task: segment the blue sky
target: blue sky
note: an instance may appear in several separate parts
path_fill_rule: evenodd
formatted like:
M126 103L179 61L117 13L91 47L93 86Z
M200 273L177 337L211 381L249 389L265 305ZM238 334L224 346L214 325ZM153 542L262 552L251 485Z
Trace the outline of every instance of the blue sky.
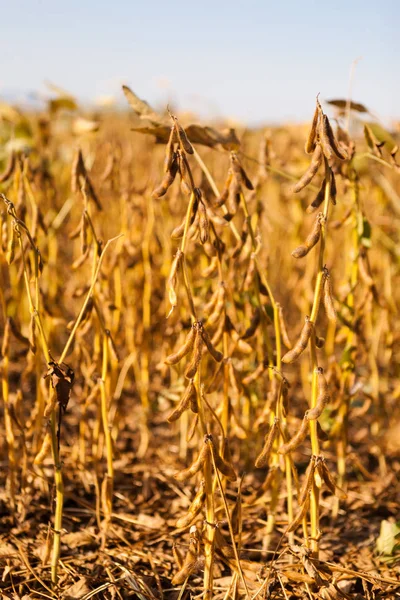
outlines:
M302 0L192 1L80 0L13 0L9 2L1 0L0 45L0 98L9 92L20 96L29 91L45 91L44 80L50 80L86 100L105 94L112 94L122 101L121 83L127 83L142 97L155 104L164 105L170 98L182 109L190 109L208 116L226 115L250 123L308 119L313 110L315 97L319 91L322 98L342 97L347 95L350 66L353 60L361 56L355 72L353 99L364 103L383 119L400 118L400 43L400 0L338 0L326 1Z

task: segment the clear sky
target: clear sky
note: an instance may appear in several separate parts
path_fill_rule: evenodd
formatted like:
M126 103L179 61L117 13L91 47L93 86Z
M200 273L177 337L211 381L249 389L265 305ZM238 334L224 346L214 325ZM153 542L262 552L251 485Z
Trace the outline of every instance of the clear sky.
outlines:
M112 94L122 101L121 83L126 83L140 96L155 104L162 105L172 98L181 109L190 109L205 115L226 115L249 123L308 119L313 110L315 96L319 91L323 99L347 96L350 66L353 60L361 56L355 72L353 99L364 103L383 119L400 118L400 0L251 0L243 1L229 0L106 0L0 0L0 96L45 90L43 82L48 79L86 100L105 94Z

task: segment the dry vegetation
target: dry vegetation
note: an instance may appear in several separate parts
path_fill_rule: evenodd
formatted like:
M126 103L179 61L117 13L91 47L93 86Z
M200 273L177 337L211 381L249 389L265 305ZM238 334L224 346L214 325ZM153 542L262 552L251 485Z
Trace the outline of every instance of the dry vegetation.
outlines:
M1 193L0 312L2 397L1 409L0 586L4 598L175 598L395 598L400 592L399 566L400 380L399 273L400 169L396 163L396 138L376 124L363 105L337 101L322 108L317 99L312 125L255 131L202 127L170 114L158 114L124 87L132 111L77 117L76 101L59 91L42 114L24 114L8 105L0 105ZM349 116L354 137L347 134Z

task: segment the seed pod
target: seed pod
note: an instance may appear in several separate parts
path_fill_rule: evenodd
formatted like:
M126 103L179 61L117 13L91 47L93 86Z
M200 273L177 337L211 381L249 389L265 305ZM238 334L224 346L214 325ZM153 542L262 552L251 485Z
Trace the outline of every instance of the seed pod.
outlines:
M200 217L199 222L200 240L203 245L208 241L209 237L209 222L205 205L200 199L199 209L199 213Z
M242 337L244 340L251 338L255 333L260 323L261 317L261 313L259 308L257 307L254 312L249 326L246 330Z
M199 419L199 415L197 414L195 414L194 419L193 417L192 423L188 432L187 433L186 440L188 444L192 439L193 438L197 428L197 426Z
M308 154L312 154L316 148L317 132L317 126L319 117L321 112L320 107L317 103L314 113L311 127L305 146L305 152Z
M325 461L324 457L319 457L317 465L318 472L324 482L332 493L338 497L343 500L347 498L347 494L340 488L336 484L333 478L330 473Z
M210 315L213 311L218 298L219 290L219 285L214 291L211 296L210 300L204 305L203 310L204 315L206 316Z
M331 280L329 273L326 270L326 274L324 278L323 301L326 313L329 320L336 323L337 317L335 307L334 307L332 291Z
M238 240L231 253L231 258L235 259L236 258L238 257L243 249L248 237L248 230L244 229L241 234L240 240Z
M196 545L190 543L189 549L182 566L178 572L174 576L171 581L172 585L182 585L189 576L203 565L203 561L198 558L198 553Z
M323 154L328 160L332 157L333 151L328 134L328 127L330 127L329 122L327 115L323 114L319 122L318 127L318 132L320 144Z
M166 149L164 163L164 173L166 173L170 170L174 157L174 143L177 142L177 138L176 133L174 125L171 130L167 145L166 144Z
M323 117L323 121L324 137L326 136L329 142L329 146L334 153L340 160L344 160L348 158L346 153L344 151L339 145L336 139L328 118L325 114ZM329 156L326 157L329 158Z
M206 331L204 327L201 327L201 334L204 342L209 352L216 362L221 362L223 358L223 354L217 350L215 349L207 331Z
M328 385L322 368L317 368L318 386L318 393L316 405L312 408L306 411L305 417L309 420L314 420L318 419L321 415L325 406L330 398L328 390Z
M217 272L218 264L218 259L217 255L216 255L212 257L212 258L209 265L202 272L202 276L207 279ZM203 309L205 312L205 307Z
M359 273L362 280L367 286L372 288L374 286L374 282L372 276L371 276L368 262L366 252L364 249L360 249L358 260Z
M336 205L336 201L337 191L335 174L334 174L333 170L330 171L331 175L331 179L330 196L331 200L333 205Z
M225 459L220 456L215 446L212 436L208 436L208 442L210 445L215 464L216 468L230 481L236 481L237 476L231 464L226 461Z
M210 326L214 325L218 322L220 318L223 313L225 304L225 296L226 292L224 283L221 282L218 289L218 293L213 312L210 315L207 322Z
M306 471L303 486L299 494L298 500L298 504L301 506L306 500L312 487L314 479L314 474L316 466L316 456L312 455Z
M296 515L293 520L287 527L284 533L288 533L293 531L299 526L306 514L308 510L310 499L307 497L306 501L303 504L301 508Z
M176 523L176 528L184 528L190 525L197 516L201 511L206 499L205 480L202 480L199 488L188 510L188 513L179 519Z
M14 337L20 341L23 344L28 346L29 344L29 339L22 335L21 331L18 328L15 322L12 317L8 317L7 321L9 322L10 329Z
M34 464L36 465L40 465L49 453L51 446L51 435L48 431L44 438L40 449L34 460Z
M186 220L186 218L184 218L182 222L179 226L175 227L171 234L171 238L174 239L178 239L182 237L183 236Z
M325 339L321 337L317 336L315 338L315 343L316 347L320 349L324 347L325 343Z
M17 237L14 225L14 221L11 228L11 236L8 242L8 246L6 256L6 258L8 265L11 265L14 260L15 256L15 250L17 242Z
M319 191L316 197L311 204L307 207L306 212L309 214L313 212L318 208L319 208L322 203L323 202L325 197L326 180L324 177L324 179L321 186Z
M5 169L0 175L0 183L3 183L7 181L12 175L14 171L16 164L16 154L14 150L13 150L9 156Z
M179 481L184 481L192 477L201 470L207 459L209 455L210 449L208 442L204 442L197 459L193 462L191 466L175 474L174 477Z
M266 366L262 361L257 367L251 374L245 377L242 381L243 385L247 386L248 385L257 379L266 370Z
M234 152L231 152L231 165L233 173L238 182L239 186L243 183L248 190L253 191L254 187L252 183L249 179L237 156Z
M279 302L275 302L278 309L278 314L280 330L283 342L285 345L289 350L292 348L292 344L289 338L284 318L283 314L283 310L281 305Z
M165 173L159 186L154 189L151 195L153 199L157 199L165 195L169 188L172 184L176 176L178 169L178 161L176 153L175 153L169 170Z
M229 561L230 560L235 558L235 554L233 549L231 545L227 542L223 534L218 527L215 530L215 535L214 540L216 549L220 555Z
M183 252L178 249L171 266L170 274L168 279L168 283L167 285L169 297L169 301L171 305L171 309L170 314L177 304L177 297L175 288L177 283L177 275L181 262L183 258Z
M320 145L317 145L312 155L312 159L310 164L307 170L291 190L295 193L298 193L311 182L317 172L322 160L322 151Z
M189 397L189 402L190 408L193 413L197 415L199 411L197 396L197 392L196 388L194 384L192 384L192 386Z
M195 387L192 381L191 381L186 388L184 393L178 405L168 417L167 420L169 423L176 421L183 413L185 411L189 408L191 396L194 390L195 394L196 392Z
M192 357L190 362L185 372L185 376L189 379L193 379L197 371L201 361L203 344L203 338L199 330L199 327L195 327L195 336Z
M174 119L175 123L175 127L176 131L179 141L181 147L186 153L190 154L194 154L194 151L192 146L188 139L185 131L176 118Z
M312 332L314 324L307 316L299 338L296 343L294 347L285 354L282 358L282 363L292 363L303 353L306 348Z
M256 468L261 468L265 467L268 463L269 456L276 438L279 433L279 419L275 417L274 421L267 436L266 435L264 445L255 462Z
M224 184L224 188L219 197L216 198L213 202L213 207L217 208L222 206L225 204L229 197L229 191L230 187L233 177L233 173L231 167L228 171L228 173L227 178Z
M179 171L181 178L181 190L185 195L190 196L194 189L193 181L191 175L190 169L186 157L182 152L178 152L178 157Z
M292 256L296 258L304 257L318 242L320 238L321 232L321 224L326 220L321 212L316 219L313 227L311 231L307 237L304 244L298 247L292 252Z
M291 439L290 441L280 446L279 451L278 449L279 454L286 454L294 450L303 442L306 437L308 428L308 422L306 417L304 417L299 430Z
M71 176L71 189L73 193L78 193L80 187L79 184L79 178L81 167L81 163L83 161L80 149L75 153L72 165Z
M228 213L224 215L224 220L230 221L236 213L238 205L239 205L241 196L241 187L239 182L234 178L229 189L228 201L227 202Z
M183 357L189 353L192 349L194 345L195 339L196 334L197 336L197 330L193 325L188 334L184 343L180 349L176 352L169 355L165 360L165 364L169 365L173 365L178 364Z

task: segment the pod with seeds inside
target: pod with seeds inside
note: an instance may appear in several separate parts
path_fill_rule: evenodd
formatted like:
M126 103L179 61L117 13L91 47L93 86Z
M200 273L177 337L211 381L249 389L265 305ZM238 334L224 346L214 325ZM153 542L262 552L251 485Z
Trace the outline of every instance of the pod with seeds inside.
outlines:
M170 274L168 280L167 288L168 288L169 301L171 305L171 313L177 304L176 286L177 282L177 276L179 268L183 258L183 252L179 249L178 249L171 266Z
M257 307L254 312L252 316L251 321L249 326L241 338L245 340L251 338L255 333L260 323L261 319L261 312L259 308Z
M233 466L222 457L220 455L217 449L211 436L209 436L207 441L210 445L216 468L230 481L234 481L238 478L233 468Z
M189 408L191 400L191 395L196 392L195 387L193 382L191 381L186 388L184 393L178 405L168 417L167 419L170 423L175 421L180 418L184 411L185 411Z
M194 151L192 146L187 137L187 135L185 131L176 118L174 119L175 123L175 126L180 145L186 153L190 154L194 154Z
M195 414L191 424L190 428L187 433L186 440L189 443L193 438L196 432L199 419L199 415L197 414Z
M200 329L197 325L195 328L195 336L192 355L191 360L187 367L185 374L186 378L193 379L197 371L201 361L203 344L203 338L200 331Z
M317 127L320 114L321 110L318 102L317 104L314 113L311 127L305 146L305 152L308 154L312 154L316 148L317 136Z
M185 195L190 196L194 189L193 181L191 175L189 165L185 155L182 152L178 151L178 157L179 171L181 178L181 190Z
M174 477L179 481L184 481L192 477L201 470L206 461L209 456L210 448L208 443L204 442L197 459L193 462L191 466L175 474Z
M320 144L324 157L329 160L332 156L333 152L328 134L328 126L330 127L329 121L327 115L323 114L319 121L318 128L318 132Z
M22 344L27 345L29 345L29 341L21 332L18 328L13 318L12 317L8 317L8 319L7 319L9 323L10 329L14 337L19 340Z
M81 223L80 234L81 254L85 254L88 245L87 226L87 220L85 216L85 211L82 216Z
M281 454L286 454L294 450L303 442L306 437L308 428L308 420L304 417L302 421L301 425L298 431L290 440L290 441L280 446L278 452Z
M297 248L292 252L292 256L296 258L304 257L318 242L320 238L321 232L321 225L325 222L325 218L323 213L319 213L315 221L312 229L305 241L304 245L302 245Z
M188 510L187 514L180 518L176 523L176 528L184 528L190 525L193 521L198 515L201 511L206 499L205 480L202 480L199 488Z
M328 118L325 114L323 117L323 125L324 133L327 138L329 142L329 146L336 156L338 158L341 160L344 160L348 158L345 152L339 145L336 139Z
M157 199L165 195L170 187L174 181L178 170L178 161L176 153L175 153L173 158L169 169L164 175L160 184L153 191L151 195L153 199Z
M12 175L14 171L16 164L16 155L14 151L13 150L9 156L8 161L5 167L5 170L0 175L0 183L3 183L7 181Z
M336 205L336 201L337 191L335 174L334 174L333 170L330 171L331 175L331 180L330 195L331 201L333 205Z
M219 197L216 198L213 202L213 206L216 208L223 206L225 204L229 197L229 190L232 182L233 174L232 169L229 169L228 172L227 178L224 184L224 187Z
M252 373L245 377L242 381L243 385L248 385L254 381L257 380L266 369L266 366L262 361Z
M177 142L177 138L176 133L174 125L171 129L170 135L166 147L164 163L164 173L166 173L170 170L174 157L174 143Z
M239 182L234 178L229 189L228 201L227 202L228 214L224 215L225 220L231 220L236 213L238 205L239 205L241 196L241 187Z
M333 478L330 473L325 461L324 457L319 457L317 465L318 472L321 478L327 486L331 493L343 500L347 498L347 494L340 488L336 484Z
M289 338L284 318L283 311L281 304L279 302L275 302L278 309L278 313L279 325L282 338L283 342L288 349L290 350L292 348L292 344Z
M48 431L44 438L40 449L34 460L34 464L37 465L43 464L42 463L46 457L50 452L51 446L51 435Z
M307 420L314 420L318 419L321 415L325 406L329 400L328 385L324 373L323 368L317 368L318 388L318 393L316 405L312 408L306 411L305 417L306 415Z
M268 463L269 456L276 438L279 434L279 419L275 418L273 423L268 434L265 438L264 446L263 447L255 462L256 468L261 468L265 467Z
M204 561L198 558L197 548L192 546L191 544L182 566L178 572L174 576L171 581L172 585L179 585L183 584L188 577L203 566Z
M197 336L197 330L193 325L189 332L183 345L178 351L168 355L164 362L168 365L174 365L179 363L182 358L188 354L192 349L194 345L196 334Z
M282 363L292 363L303 353L306 348L312 333L314 323L307 316L299 338L296 343L294 347L285 354L282 358Z
M288 380L285 377L282 381L281 390L282 406L283 414L285 417L288 413L289 407L289 389L290 385Z
M323 202L325 197L326 180L324 177L324 179L321 186L319 191L316 197L311 204L307 207L306 212L309 214L313 212L319 208L322 203Z
M212 342L207 331L206 331L204 327L201 327L201 335L206 346L209 352L213 358L216 362L221 362L223 358L223 354L220 351L216 350Z
M197 415L199 411L198 402L197 391L195 386L192 381L192 386L190 392L189 398L189 402L190 408L193 413Z
M220 318L223 313L225 304L225 285L221 282L218 288L218 292L216 301L214 307L213 311L208 318L207 323L212 326L218 322Z
M30 321L29 334L29 338L30 348L31 352L35 354L37 349L36 344L36 321L34 316L32 313Z
M15 254L15 250L17 242L17 234L14 225L14 221L11 228L11 235L8 242L7 252L6 254L6 258L8 265L11 265L14 260Z
M238 158L236 154L232 152L231 155L231 165L233 173L239 184L239 185L243 183L248 190L253 191L254 187L252 183L248 177L244 169L240 163Z
M298 504L301 506L306 500L313 485L315 468L316 468L316 458L313 454L306 470L304 482L299 494L298 500Z
M312 155L312 159L310 164L307 170L291 190L295 193L298 193L312 181L317 172L322 160L322 151L320 145L317 145Z
M358 262L359 273L362 280L367 286L372 288L374 286L374 282L370 272L369 264L367 258L366 251L362 248L359 253Z
M174 239L178 239L182 237L183 236L186 220L186 218L184 218L182 222L179 226L175 227L171 234L171 238Z
M328 271L327 270L324 278L323 299L324 306L328 319L333 322L336 322L337 318L336 311L334 306L332 290L331 279Z

